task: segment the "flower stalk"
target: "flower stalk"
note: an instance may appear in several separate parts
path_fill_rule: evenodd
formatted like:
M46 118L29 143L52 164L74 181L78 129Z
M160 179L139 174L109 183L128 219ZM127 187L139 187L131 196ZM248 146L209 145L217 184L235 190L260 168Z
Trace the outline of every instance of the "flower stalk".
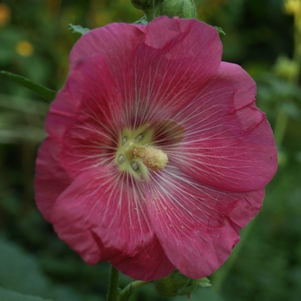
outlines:
M108 293L107 297L107 301L117 301L118 292L119 286L119 271L112 266L111 268L111 272L109 282Z
M152 21L155 17L160 4L161 1L162 3L162 0L131 0L132 4L135 8L139 9L145 12L145 14L147 17L148 22Z
M112 266L110 275L109 284L108 290L107 301L128 301L135 289L150 283L151 282L139 281L134 281L129 284L122 290L119 289L119 280L120 272Z
M152 282L138 281L134 281L129 284L123 289L119 295L117 300L120 301L125 301L129 300L129 299L134 291L134 290L147 284L151 283Z

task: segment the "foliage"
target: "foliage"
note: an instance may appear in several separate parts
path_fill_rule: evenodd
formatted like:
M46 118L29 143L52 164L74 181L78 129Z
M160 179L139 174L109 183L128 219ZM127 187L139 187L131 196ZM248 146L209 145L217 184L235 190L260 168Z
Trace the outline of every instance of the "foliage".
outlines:
M56 92L41 85L36 84L29 80L21 76L5 71L1 71L2 74L10 78L16 82L26 87L35 92L46 100L51 101L55 98Z
M224 1L196 0L198 18L223 29L227 35L221 37L224 47L224 60L241 64L256 79L258 86L258 104L265 112L274 129L279 150L279 173L268 187L263 209L256 219L242 233L242 243L235 248L233 255L224 266L211 277L213 287L196 290L193 294L194 299L211 301L234 300L296 301L300 299L301 265L301 188L301 122L300 59L296 50L299 39L293 40L298 33L292 15L286 14L283 7L284 1L238 0ZM6 77L0 75L0 288L0 300L13 300L40 301L39 299L19 295L37 295L55 300L76 300L89 301L104 300L109 270L106 262L93 267L85 264L56 237L50 226L45 223L35 208L32 185L34 170L34 161L38 144L44 137L43 126L45 114L49 104L28 90L21 87ZM3 0L0 5L0 69L22 76L56 91L62 86L68 72L68 53L79 36L68 31L68 23L80 24L85 28L94 28L114 21L133 22L142 17L142 13L131 6L130 0L44 1L29 0L22 2L15 0ZM131 300L161 301L151 284L135 291ZM123 276L121 283L123 288L130 280ZM172 300L185 300L185 297L177 297Z

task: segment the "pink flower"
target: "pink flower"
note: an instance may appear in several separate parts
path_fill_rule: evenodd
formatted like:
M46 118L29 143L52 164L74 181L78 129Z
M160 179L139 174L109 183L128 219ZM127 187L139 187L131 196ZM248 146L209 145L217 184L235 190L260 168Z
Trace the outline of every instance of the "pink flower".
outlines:
M46 129L48 136L42 145L38 154L35 184L37 205L46 220L50 222L59 236L89 264L95 264L100 261L108 261L122 272L136 279L147 280L162 278L177 268L183 274L192 278L200 278L210 274L222 265L239 239L239 229L245 226L260 210L264 194L264 188L276 172L277 160L275 145L271 129L264 115L254 104L256 89L254 81L237 65L221 62L222 46L217 32L214 28L196 20L172 19L163 16L144 26L117 23L93 30L81 37L72 50L70 58L70 72L66 83L53 102L46 120Z

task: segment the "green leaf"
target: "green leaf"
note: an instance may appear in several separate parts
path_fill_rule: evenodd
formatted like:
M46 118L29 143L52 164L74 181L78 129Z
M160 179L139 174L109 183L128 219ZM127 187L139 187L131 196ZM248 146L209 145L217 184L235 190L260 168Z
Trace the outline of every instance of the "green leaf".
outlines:
M59 284L53 283L41 270L39 262L35 256L26 252L18 245L0 237L0 284L2 289L9 290L20 293L21 294L33 296L40 296L43 298L48 298L60 301L81 301L82 297L69 287ZM0 301L4 301L3 300L0 293ZM40 301L40 299L35 299L32 301ZM23 299L19 300L23 301ZM31 301L31 299L27 300Z
M201 300L202 301L225 301L225 299L221 296L219 292L218 292L212 287L208 287L210 288L201 289L197 289L193 292L190 294L191 300L197 301ZM188 298L184 299L183 296L177 296L172 299L172 301L183 301L187 300L188 301Z
M36 297L28 295L24 295L10 290L4 289L0 287L0 300L3 301L50 301L50 299L43 299L39 297Z
M83 26L70 24L68 25L68 29L73 30L73 33L78 33L82 35L90 31L90 29L86 28L81 27Z
M211 284L209 279L205 277L201 279L200 279L197 281L199 286L204 287L211 287Z
M18 75L5 71L1 71L1 75L2 74L12 79L16 82L30 89L45 99L49 101L52 101L55 97L56 93L57 92L46 87L35 83L29 80L22 76Z
M136 24L143 25L147 25L148 24L148 20L146 15L144 15L144 16L135 22L133 23Z
M196 279L192 279L186 276L181 274L178 270L176 270L166 277L154 281L155 289L160 296L168 298L173 297L179 295L190 295L190 293L196 289L199 284L200 280Z
M215 26L214 27L218 32L219 34L226 35L226 34L221 27Z

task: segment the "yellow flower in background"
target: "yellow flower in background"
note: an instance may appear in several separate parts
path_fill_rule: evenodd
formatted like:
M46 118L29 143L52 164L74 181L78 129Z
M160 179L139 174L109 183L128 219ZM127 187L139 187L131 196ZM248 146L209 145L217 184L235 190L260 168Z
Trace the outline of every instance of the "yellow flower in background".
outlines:
M295 55L300 58L297 60L300 61L301 59L301 0L285 0L284 3L284 8L286 13L295 15L294 16L294 20L295 34L294 40L295 38Z
M294 14L296 15L300 13L301 11L301 0L285 0L284 5L285 10L287 14Z
M28 57L32 55L34 51L34 49L33 45L26 41L21 41L17 43L15 49L17 53L21 56L26 57Z
M11 11L9 7L5 4L0 4L0 26L4 25L10 21L11 13Z
M287 80L292 81L297 77L298 77L299 71L299 66L297 62L285 56L281 55L277 58L277 60L274 67L274 71L276 75Z

